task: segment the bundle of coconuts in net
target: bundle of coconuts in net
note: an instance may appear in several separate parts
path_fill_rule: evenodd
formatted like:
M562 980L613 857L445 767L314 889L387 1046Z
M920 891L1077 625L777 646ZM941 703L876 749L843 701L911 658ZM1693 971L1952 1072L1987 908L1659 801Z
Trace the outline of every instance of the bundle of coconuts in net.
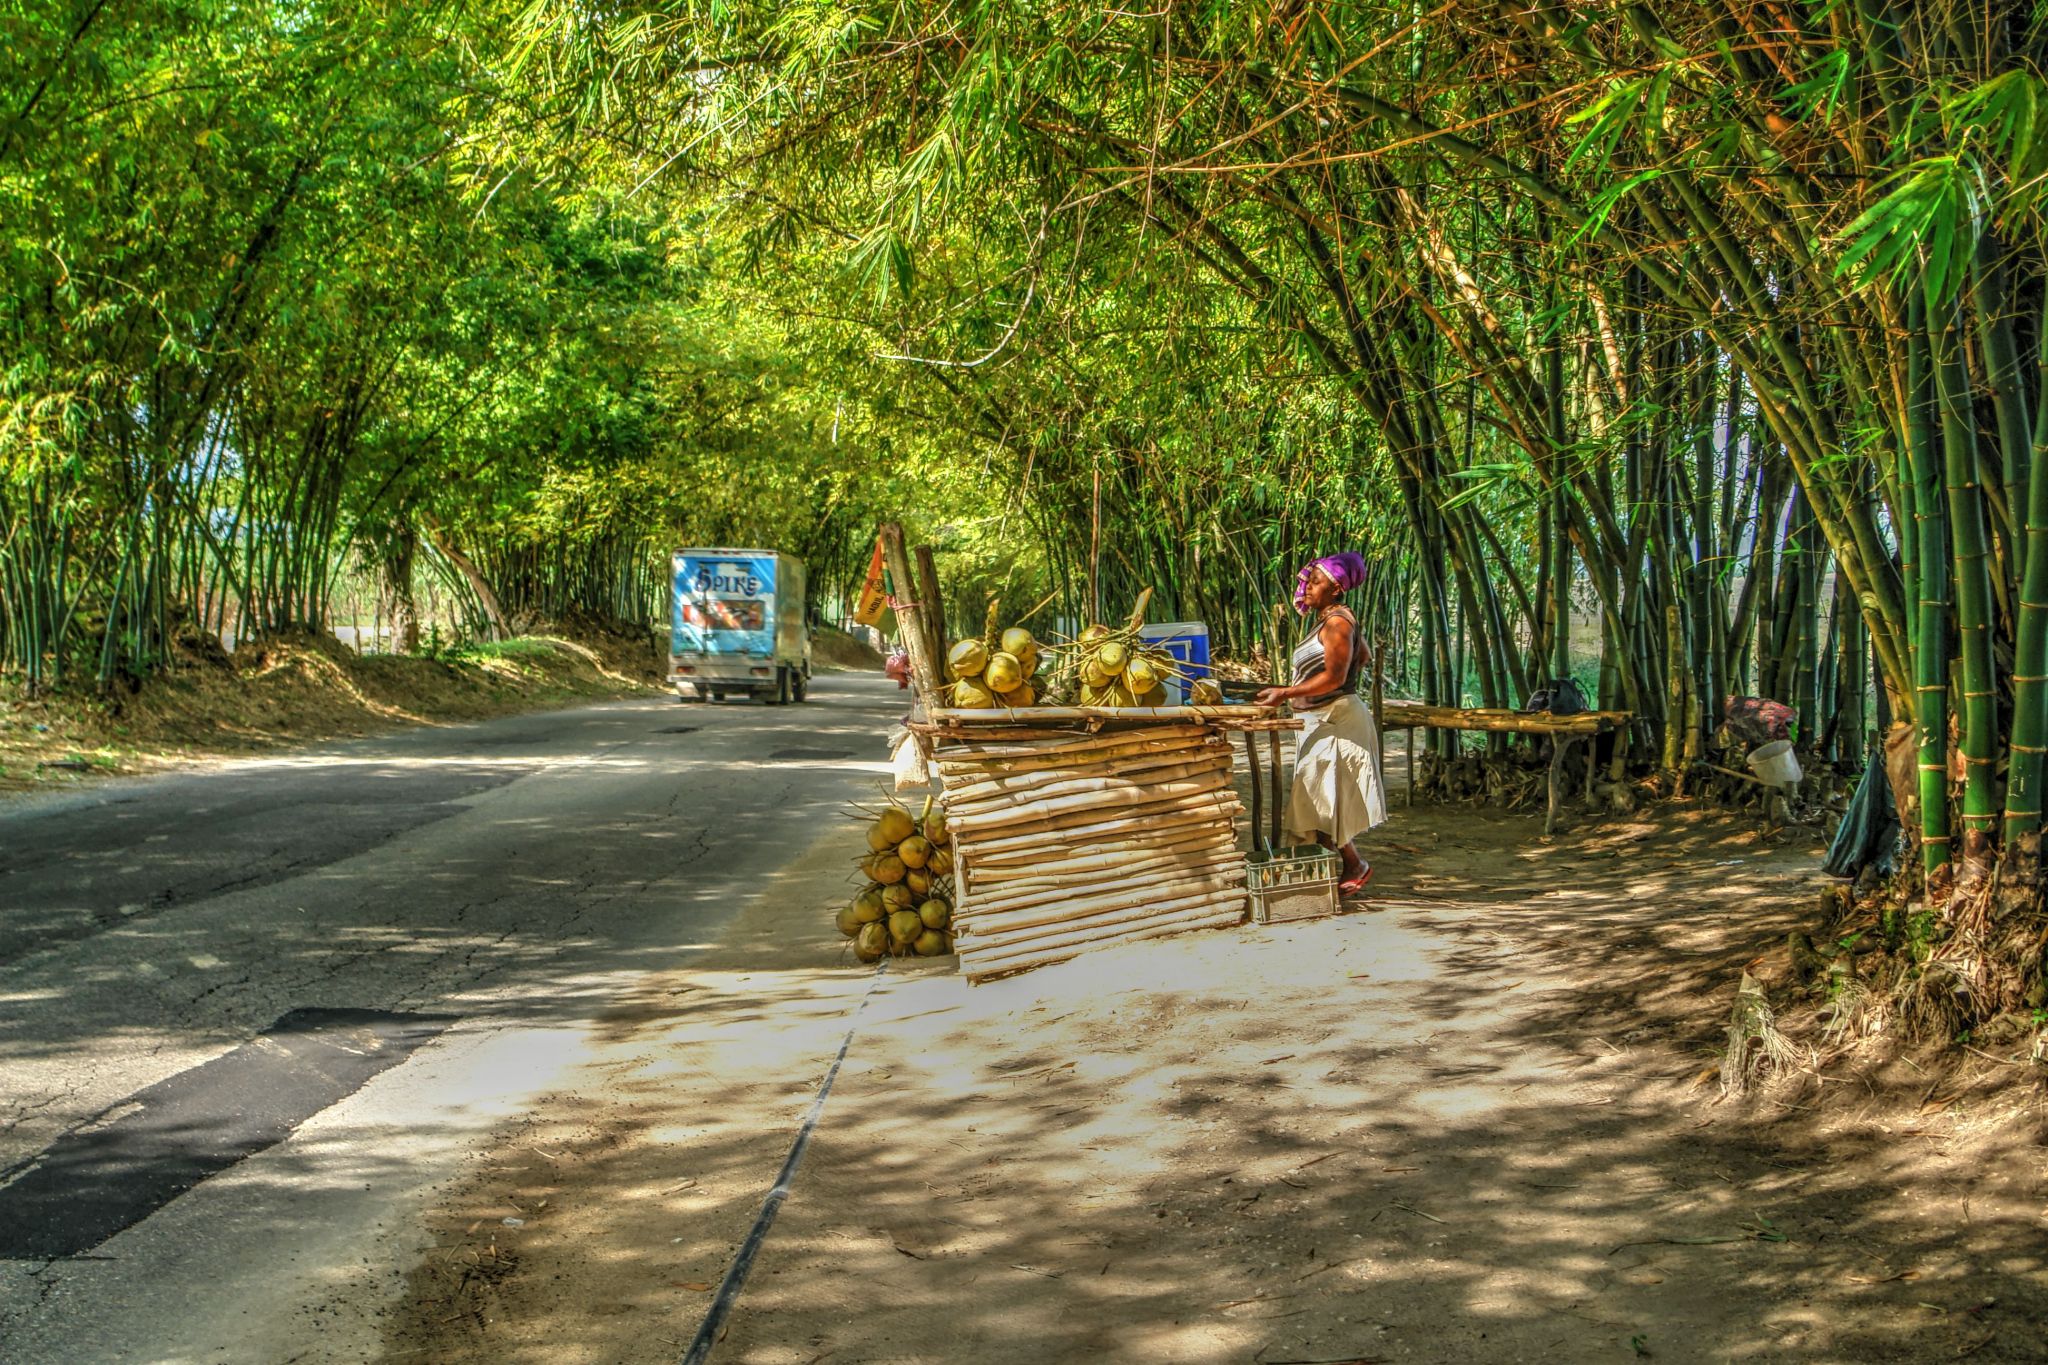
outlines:
M1059 696L1083 706L1119 708L1169 706L1168 682L1188 676L1169 652L1145 641L1142 635L1143 617L1152 592L1144 589L1126 622L1121 625L1089 624L1077 638L1060 649ZM1212 678L1193 679L1187 690L1188 705L1213 705L1222 703L1221 689Z
M952 952L953 849L944 814L928 798L920 815L892 803L873 816L866 828L867 855L857 865L866 884L848 905L837 911L836 924L842 935L851 940L856 959L869 964L886 955L934 957Z
M1031 632L1020 624L999 630L996 603L990 604L983 637L958 640L947 652L947 670L951 682L945 690L948 704L960 709L1027 708L1037 704L1041 695L1037 677L1041 664L1040 646Z

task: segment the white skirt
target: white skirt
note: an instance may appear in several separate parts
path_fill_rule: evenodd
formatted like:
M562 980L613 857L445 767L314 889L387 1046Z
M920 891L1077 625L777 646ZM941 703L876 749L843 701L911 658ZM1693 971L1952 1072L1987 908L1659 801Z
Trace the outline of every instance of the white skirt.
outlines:
M1294 843L1310 843L1319 832L1340 846L1387 820L1379 737L1369 706L1356 695L1347 695L1318 710L1296 713L1305 724L1298 736L1294 769L1283 821L1287 838Z

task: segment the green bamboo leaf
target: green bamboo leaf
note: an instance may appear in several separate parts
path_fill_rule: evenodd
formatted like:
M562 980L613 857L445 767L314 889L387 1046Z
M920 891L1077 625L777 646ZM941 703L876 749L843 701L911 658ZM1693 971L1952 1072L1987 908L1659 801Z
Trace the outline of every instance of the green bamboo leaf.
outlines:
M1600 191L1589 203L1587 217L1566 241L1569 246L1588 236L1598 234L1604 227L1614 209L1630 192L1667 174L1664 168L1653 168L1635 174L1624 181Z

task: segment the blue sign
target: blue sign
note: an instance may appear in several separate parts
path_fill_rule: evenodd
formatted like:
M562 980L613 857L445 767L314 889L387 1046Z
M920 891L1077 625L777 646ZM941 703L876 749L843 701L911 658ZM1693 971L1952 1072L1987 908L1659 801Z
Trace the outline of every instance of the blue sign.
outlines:
M682 554L674 558L672 653L772 654L775 634L774 607L777 562L769 555Z

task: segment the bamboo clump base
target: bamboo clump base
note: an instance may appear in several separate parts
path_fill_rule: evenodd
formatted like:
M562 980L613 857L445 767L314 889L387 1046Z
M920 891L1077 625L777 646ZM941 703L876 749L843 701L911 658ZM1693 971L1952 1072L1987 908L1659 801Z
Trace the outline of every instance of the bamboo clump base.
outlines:
M1183 708L1171 717L1144 717L1136 726L1085 733L1049 727L1021 730L1010 720L981 734L955 729L935 738L932 763L941 781L955 852L959 894L954 913L957 952L970 981L979 982L1076 957L1092 949L1244 921L1247 902L1235 823L1241 808L1231 784L1232 754L1223 717L1193 717Z

